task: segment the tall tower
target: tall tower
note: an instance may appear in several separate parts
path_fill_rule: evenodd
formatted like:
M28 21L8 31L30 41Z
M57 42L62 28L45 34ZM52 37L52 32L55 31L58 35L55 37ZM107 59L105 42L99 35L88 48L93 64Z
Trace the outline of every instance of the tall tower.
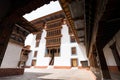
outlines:
M37 37L36 41L31 41L33 42L31 46L32 47L33 45L33 51L30 55L28 61L26 65L29 64L28 66L33 66L39 68L47 68L49 66L53 66L55 68L66 68L77 67L81 67L81 63L79 62L86 60L85 56L82 54L86 54L84 53L84 49L83 45L81 49L81 46L80 48L75 39L75 38L74 34L71 32L64 14L63 11L58 11L58 12L45 16L41 18L39 18L33 21L34 22L38 24L39 22L39 25L41 28L40 24L43 24L44 22L42 33L41 31L41 35L37 36L35 34L33 35ZM33 37L34 39L32 40L35 40L35 37ZM39 42L38 43L38 44L35 43ZM41 23L42 21L43 23ZM38 39L39 37L39 41ZM37 44L37 48L36 46Z
M47 34L46 37L46 48L45 57L51 57L51 59L49 63L49 65L54 65L54 57L56 56L60 56L60 51L61 41L61 37L62 37L61 33L62 25L61 27L63 19L61 18L53 20L47 22L46 25L47 26L46 29Z

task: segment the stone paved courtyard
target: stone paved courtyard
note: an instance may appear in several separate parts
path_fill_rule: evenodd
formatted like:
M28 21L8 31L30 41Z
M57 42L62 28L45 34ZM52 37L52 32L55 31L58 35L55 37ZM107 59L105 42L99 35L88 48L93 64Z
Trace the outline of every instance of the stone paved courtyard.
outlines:
M89 70L85 69L36 69L33 68L29 69L25 69L25 71L24 75L11 76L7 77L0 77L0 80L96 80L96 78L93 73Z

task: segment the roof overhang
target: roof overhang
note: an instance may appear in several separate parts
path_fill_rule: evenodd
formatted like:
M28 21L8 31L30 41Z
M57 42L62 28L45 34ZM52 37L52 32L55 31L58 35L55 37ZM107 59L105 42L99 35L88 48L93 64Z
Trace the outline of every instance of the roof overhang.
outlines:
M66 17L70 25L70 28L74 34L75 37L77 42L80 43L85 43L85 27L84 12L84 0L74 0L76 1L68 0L59 0L60 3L66 15Z

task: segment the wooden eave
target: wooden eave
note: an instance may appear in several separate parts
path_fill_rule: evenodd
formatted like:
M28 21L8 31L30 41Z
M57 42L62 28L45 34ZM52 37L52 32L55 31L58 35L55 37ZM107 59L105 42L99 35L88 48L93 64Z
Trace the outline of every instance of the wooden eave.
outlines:
M20 22L15 23L17 24L31 33L33 32L37 32L37 29L34 28L36 27L24 18L22 16L19 21Z
M61 4L62 8L66 15L66 17L70 25L70 29L71 29L76 39L77 43L81 43L80 42L78 38L77 32L75 28L74 22L73 22L70 10L68 4L70 3L68 3L70 0L69 1L65 0L59 0L60 4Z
M31 22L34 26L34 28L39 29L41 29L42 30L46 24L51 22L52 20L54 23L54 20L59 20L57 21L64 19L65 18L64 13L61 9L60 11L47 15L36 19L31 21Z

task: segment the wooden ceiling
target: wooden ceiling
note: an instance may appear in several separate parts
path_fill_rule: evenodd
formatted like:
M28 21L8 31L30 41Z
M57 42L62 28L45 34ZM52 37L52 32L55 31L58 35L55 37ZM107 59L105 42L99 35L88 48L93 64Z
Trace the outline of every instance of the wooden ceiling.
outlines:
M120 30L120 6L119 8L120 1L118 0L59 0L62 7L71 26L71 28L75 35L79 43L85 43L86 49L87 49L87 53L91 53L91 51L96 43L100 43L100 44L103 48L112 38L115 34L117 32Z
M84 12L84 0L74 0L76 1L68 0L59 0L62 7L65 13L67 18L70 25L70 27L76 38L76 41L79 43L85 43L85 27Z
M43 6L43 5L51 3L49 2L52 1L57 1L55 0L0 0L0 6L1 4L0 9L1 12L0 13L0 18L4 18L14 13L16 13L20 16L22 16L27 13L29 13L34 10L38 8L39 7Z
M13 22L14 20L13 25L14 23L18 24L22 27L28 30L30 31L28 32L33 32L37 31L37 29L33 27L35 26L33 25L21 16L26 15L24 14L29 13L38 8L39 7L43 6L43 5L51 3L49 2L52 1L57 1L55 0L0 0L0 12L1 10L0 15L0 23L2 23L8 21L9 21L10 24L12 20ZM18 16L17 17L12 16L14 15ZM16 21L15 17L16 18L18 19Z
M80 43L80 42L85 44L87 48L90 48L92 43L95 43L96 40L101 43L103 42L104 44L103 46L107 43L120 28L119 26L120 20L120 6L119 8L120 1L118 0L59 0L59 1L68 20L71 27L72 32L73 31L78 43ZM6 21L5 19L12 15L17 15L19 18L19 20L15 22L20 25L24 28L30 31L31 32L39 30L37 29L41 30L42 29L37 26L39 25L43 26L44 21L49 20L48 18L44 19L41 20L41 24L33 25L25 20L24 18L21 18L24 14L29 13L34 10L44 5L45 4L49 4L50 2L51 1L55 1L57 0L0 0L0 6L1 4L0 11L1 9L0 16L0 23L2 23L2 21ZM14 17L14 16L9 18L9 22L12 20L16 20ZM33 22L32 22L33 24L35 23Z
M103 44L100 46L104 47L113 37L116 33L117 32L120 30L120 8L119 4L120 6L120 1L118 0L109 0L107 3L106 8L103 14L103 16L102 16L100 21L99 22L99 26L97 36L98 34L97 38L97 42L99 42Z

